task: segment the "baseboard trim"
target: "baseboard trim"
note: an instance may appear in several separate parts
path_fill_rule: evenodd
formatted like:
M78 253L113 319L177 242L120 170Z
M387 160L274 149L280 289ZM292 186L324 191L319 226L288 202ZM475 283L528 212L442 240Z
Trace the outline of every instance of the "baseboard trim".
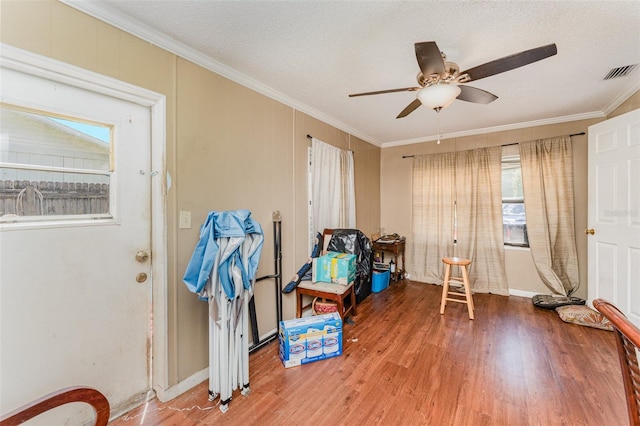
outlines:
M156 388L155 390L158 400L162 402L166 402L173 399L208 379L209 372L209 368L206 367L177 384L166 389Z
M154 390L159 401L163 402L167 402L190 390L204 381L209 379L209 368L206 367L180 382L166 389L163 389L159 387L154 387ZM277 332L277 328L274 329L262 336L261 340L272 335Z
M509 294L513 296L517 296L531 298L537 294L540 294L538 293L516 289L509 289Z

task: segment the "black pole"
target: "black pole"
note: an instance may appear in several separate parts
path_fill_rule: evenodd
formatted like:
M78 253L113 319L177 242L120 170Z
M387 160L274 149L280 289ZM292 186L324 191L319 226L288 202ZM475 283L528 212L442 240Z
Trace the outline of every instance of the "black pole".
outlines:
M282 283L281 264L282 260L281 245L281 216L279 211L274 211L272 216L274 233L274 266L276 278L275 277L276 283L275 289L276 293L276 309L277 321L276 328L279 327L279 324L282 319Z
M254 347L259 340L259 334L257 322L255 303L254 295L253 294L249 301L249 310L251 327L252 337L252 342L254 342Z
M255 302L253 295L249 302L249 308L252 333L253 345L249 348L249 352L252 353L272 341L277 337L278 333L279 324L282 319L282 273L281 230L281 216L279 211L274 211L272 215L274 240L274 274L263 276L255 279L257 282L267 279L275 279L276 305L276 332L271 334L261 341L259 339L259 335L256 315Z

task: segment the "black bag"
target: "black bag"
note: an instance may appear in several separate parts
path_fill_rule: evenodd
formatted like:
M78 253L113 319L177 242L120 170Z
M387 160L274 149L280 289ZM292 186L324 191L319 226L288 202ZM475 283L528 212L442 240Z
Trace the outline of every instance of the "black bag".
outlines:
M538 307L552 310L558 307L568 305L585 305L585 300L580 298L571 296L549 295L544 295L541 294L533 296L532 301L535 306Z
M372 279L373 253L371 240L365 234L356 229L334 229L327 247L327 251L354 254L356 255L356 277L354 285L355 286L356 302L360 303L371 293Z

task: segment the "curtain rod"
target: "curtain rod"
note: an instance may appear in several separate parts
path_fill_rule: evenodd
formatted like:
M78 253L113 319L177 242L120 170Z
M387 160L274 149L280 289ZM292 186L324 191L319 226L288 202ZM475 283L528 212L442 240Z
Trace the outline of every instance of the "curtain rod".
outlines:
M570 134L569 137L584 135L587 134L584 132L579 132L581 133ZM517 143L513 143L505 144L501 145L502 147L516 145L519 143L515 142ZM415 157L415 155L403 155L402 158L411 158Z
M570 134L569 137L577 136L581 135L585 135L587 133L583 132L579 132L581 133ZM517 143L511 143L502 145L500 146L504 146L502 147L516 145L519 143L515 142Z
M305 136L309 139L311 139L314 137L308 134ZM353 150L349 149L346 150L349 152L350 152L354 153L355 156L355 153Z

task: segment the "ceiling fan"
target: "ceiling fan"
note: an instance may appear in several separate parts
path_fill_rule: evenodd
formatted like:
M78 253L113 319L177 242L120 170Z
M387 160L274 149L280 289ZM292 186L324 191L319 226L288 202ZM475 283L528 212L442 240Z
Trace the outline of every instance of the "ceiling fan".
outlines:
M352 94L348 97L353 97L407 91L417 91L417 98L404 109L400 113L396 118L401 118L407 116L422 104L438 112L449 105L456 99L474 103L487 104L497 99L497 96L491 93L465 84L474 81L533 63L554 55L558 52L555 44L551 44L513 54L475 67L462 72L457 64L446 61L446 55L442 53L434 41L415 43L415 52L420 71L417 76L418 87L409 87Z

